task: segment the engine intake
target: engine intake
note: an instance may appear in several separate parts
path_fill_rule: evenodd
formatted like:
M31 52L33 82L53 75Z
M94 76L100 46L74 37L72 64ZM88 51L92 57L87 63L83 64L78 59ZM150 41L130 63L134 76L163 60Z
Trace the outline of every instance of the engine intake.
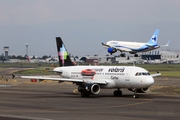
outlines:
M146 88L142 88L137 90L138 93L145 93L149 92L150 88L150 87Z
M149 92L150 88L150 87L146 88L143 88L139 89L138 88L136 92L139 93L145 93ZM136 90L132 89L127 89L130 91L134 92Z
M108 49L108 53L112 53L111 54L116 52L118 51L114 48L109 47Z
M98 94L100 91L100 86L97 84L84 84L86 85L81 85L78 87L78 91L81 92L88 92L94 94Z

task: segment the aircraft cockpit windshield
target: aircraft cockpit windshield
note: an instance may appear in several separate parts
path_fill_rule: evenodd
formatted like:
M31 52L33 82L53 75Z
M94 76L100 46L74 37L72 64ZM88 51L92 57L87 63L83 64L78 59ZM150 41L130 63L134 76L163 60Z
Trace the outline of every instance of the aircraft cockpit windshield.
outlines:
M134 75L137 76L149 76L151 74L147 72L138 72Z

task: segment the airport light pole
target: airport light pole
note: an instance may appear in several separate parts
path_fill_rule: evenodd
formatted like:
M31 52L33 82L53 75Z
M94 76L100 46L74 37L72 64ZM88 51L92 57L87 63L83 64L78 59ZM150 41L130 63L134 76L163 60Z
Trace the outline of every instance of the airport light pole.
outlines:
M26 43L26 56L28 56L28 43Z

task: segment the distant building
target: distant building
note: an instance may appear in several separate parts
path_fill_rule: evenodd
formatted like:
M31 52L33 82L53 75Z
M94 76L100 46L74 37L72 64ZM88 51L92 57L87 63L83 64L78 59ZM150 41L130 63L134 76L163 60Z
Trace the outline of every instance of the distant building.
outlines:
M8 55L9 47L8 46L4 46L5 58L6 62L8 59Z
M141 55L141 59L153 62L157 61L155 62L157 63L177 63L175 62L180 61L180 58L178 53L167 51L149 51L151 52L146 52Z

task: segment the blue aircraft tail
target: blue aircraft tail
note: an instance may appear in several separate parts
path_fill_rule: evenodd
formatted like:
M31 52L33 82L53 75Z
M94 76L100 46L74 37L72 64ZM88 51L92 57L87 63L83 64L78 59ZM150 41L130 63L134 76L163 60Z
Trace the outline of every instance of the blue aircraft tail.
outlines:
M159 30L160 29L156 29L156 30L150 39L147 43L148 46L152 46L157 45L158 38Z

